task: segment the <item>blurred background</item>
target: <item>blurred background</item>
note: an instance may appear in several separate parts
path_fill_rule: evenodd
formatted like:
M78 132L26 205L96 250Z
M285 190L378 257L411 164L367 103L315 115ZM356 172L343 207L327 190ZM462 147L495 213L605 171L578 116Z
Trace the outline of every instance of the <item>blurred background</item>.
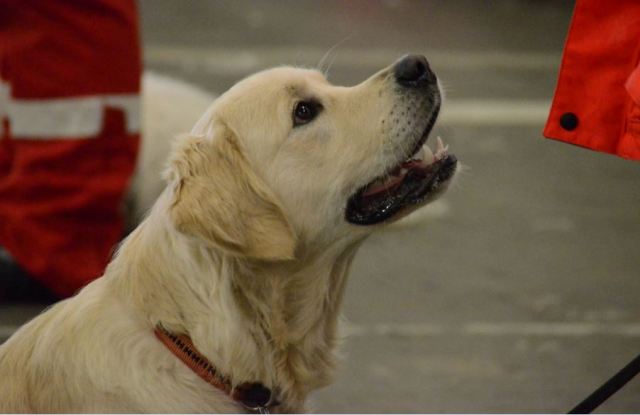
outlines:
M454 188L430 210L370 238L355 259L344 305L345 325L344 360L335 383L312 397L317 412L566 412L640 352L640 164L541 138L554 89L564 41L574 2L534 0L440 0L272 1L140 0L140 8L145 69L189 82L216 95L223 92L239 79L258 70L281 64L316 66L325 54L330 82L352 86L406 53L424 53L446 88L447 101L433 137L440 135L466 167ZM0 304L0 342L44 305ZM640 412L640 380L636 380L600 408L600 412Z

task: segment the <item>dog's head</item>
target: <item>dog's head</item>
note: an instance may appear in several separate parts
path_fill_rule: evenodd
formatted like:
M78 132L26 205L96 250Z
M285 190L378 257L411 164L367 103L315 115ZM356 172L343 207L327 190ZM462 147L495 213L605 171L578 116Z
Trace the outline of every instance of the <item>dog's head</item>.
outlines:
M434 152L424 145L439 113L442 98L437 79L423 56L406 56L355 87L332 86L319 71L286 67L271 69L246 78L217 99L196 125L191 134L178 139L167 176L172 188L171 217L178 230L212 243L230 253L265 260L291 259L299 243L325 244L366 234L380 224L388 223L433 200L445 190L456 170L456 159L438 142L438 149Z

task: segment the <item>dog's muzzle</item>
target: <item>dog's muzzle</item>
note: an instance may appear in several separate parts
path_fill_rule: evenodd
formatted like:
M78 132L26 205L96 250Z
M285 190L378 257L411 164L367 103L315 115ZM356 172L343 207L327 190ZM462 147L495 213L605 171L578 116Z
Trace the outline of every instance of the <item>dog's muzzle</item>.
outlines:
M352 224L369 225L380 223L392 218L409 206L421 205L435 199L446 187L456 170L457 160L455 156L448 153L448 148L438 138L436 150L429 149L425 144L439 114L441 102L441 97L437 78L425 57L418 55L407 55L394 64L391 69L396 91L400 98L391 111L389 119L394 125L388 134L401 151L391 165L385 167L381 174L365 185L349 198L346 209L346 220ZM404 117L399 121L398 112Z

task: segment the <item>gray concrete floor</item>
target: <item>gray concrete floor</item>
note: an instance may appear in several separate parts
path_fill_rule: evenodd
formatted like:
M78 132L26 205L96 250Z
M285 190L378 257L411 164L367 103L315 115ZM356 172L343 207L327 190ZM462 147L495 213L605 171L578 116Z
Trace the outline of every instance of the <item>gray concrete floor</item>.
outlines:
M315 65L329 48L342 41L333 53L330 79L337 84L354 84L406 52L425 53L447 87L448 100L438 132L468 168L440 206L440 217L425 225L398 228L376 235L364 245L355 262L345 302L348 335L344 343L344 361L335 384L314 395L315 409L321 412L565 412L640 352L640 164L541 138L544 114L552 97L560 55L571 12L571 2L534 0L364 1L267 1L141 0L145 60L149 69L186 79L214 92L221 92L245 75L275 64ZM640 382L639 378L600 408L600 412L640 412ZM37 307L0 308L0 324L17 324L37 311ZM490 114L475 120L459 109L469 103L472 111Z

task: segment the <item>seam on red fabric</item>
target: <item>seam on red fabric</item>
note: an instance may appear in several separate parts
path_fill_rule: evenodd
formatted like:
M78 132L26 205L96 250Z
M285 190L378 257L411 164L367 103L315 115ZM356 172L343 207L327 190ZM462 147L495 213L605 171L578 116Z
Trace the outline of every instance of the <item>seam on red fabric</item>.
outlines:
M627 91L628 101L625 107L625 113L623 119L623 128L622 130L623 134L623 138L626 132L632 132L634 135L638 133L637 123L640 123L640 118L632 118L634 106L638 106L640 109L640 106L635 102L634 97L632 97L626 87L626 81L623 87ZM635 55L635 63L630 73L629 77L633 75L635 71L640 70L640 42L636 48Z
M625 83L625 88L632 99L636 104L636 105L640 107L640 60ZM632 78L634 82L631 82ZM640 50L640 45L638 49Z
M635 119L630 119L627 124L627 128L623 137L627 136L629 137L629 141L633 140L633 142L640 150L640 118Z

